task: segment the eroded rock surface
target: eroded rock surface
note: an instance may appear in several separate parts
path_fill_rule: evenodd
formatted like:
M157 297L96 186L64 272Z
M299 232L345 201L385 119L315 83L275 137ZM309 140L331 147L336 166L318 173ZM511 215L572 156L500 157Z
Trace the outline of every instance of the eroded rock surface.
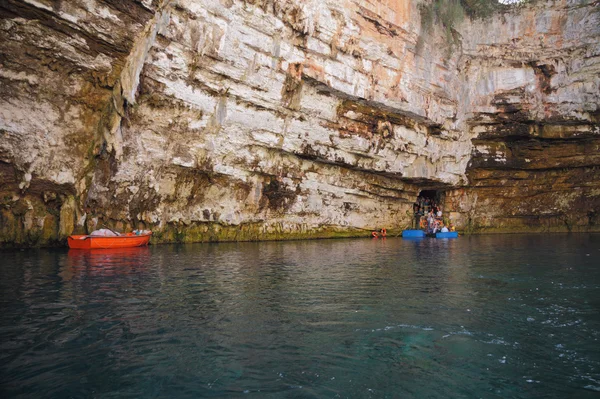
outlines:
M8 0L0 3L0 245L43 245L61 241L67 234L92 230L104 224L123 229L150 228L158 241L242 240L362 235L374 228L402 229L411 223L411 205L421 189L444 191L446 213L467 231L598 230L599 184L600 13L597 1L546 1L483 21L465 21L458 30L461 46L449 49L441 30L423 34L416 1L340 0L201 0L141 1L77 0L66 2L43 0Z
M475 231L587 231L599 229L598 210L600 206L600 107L600 4L596 1L554 1L523 9L509 16L463 27L463 54L460 65L468 90L463 99L470 112L466 120L473 145L472 158L466 172L470 185L447 194L448 207L457 212L463 226Z

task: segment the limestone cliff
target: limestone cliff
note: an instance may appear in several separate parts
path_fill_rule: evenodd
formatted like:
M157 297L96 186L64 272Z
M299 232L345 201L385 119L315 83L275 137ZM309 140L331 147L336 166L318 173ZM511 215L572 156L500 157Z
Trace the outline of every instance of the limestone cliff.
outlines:
M598 231L600 200L600 29L600 1L556 1L537 3L535 7L519 9L517 13L462 27L462 56L459 64L465 88L462 106L469 110L466 120L467 129L473 145L472 156L466 171L469 185L447 194L448 207L460 213L462 224L475 231Z
M402 229L410 223L410 208L420 190L439 190L445 209L462 228L472 231L598 230L599 182L600 13L598 1L543 1L482 21L466 21L454 31L460 45L450 49L441 29L422 33L417 2L405 0L128 0L6 0L0 4L0 245L42 245L61 242L69 233L90 231L104 224L121 229L151 228L157 241L237 240L361 235L374 228Z

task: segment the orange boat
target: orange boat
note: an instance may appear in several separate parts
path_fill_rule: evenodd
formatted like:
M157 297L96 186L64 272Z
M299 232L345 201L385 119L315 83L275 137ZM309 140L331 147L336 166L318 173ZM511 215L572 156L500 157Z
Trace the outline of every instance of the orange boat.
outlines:
M132 233L122 234L118 236L104 236L82 235L72 235L68 237L68 244L71 249L98 249L119 248L136 247L148 245L152 232L147 233L139 234Z

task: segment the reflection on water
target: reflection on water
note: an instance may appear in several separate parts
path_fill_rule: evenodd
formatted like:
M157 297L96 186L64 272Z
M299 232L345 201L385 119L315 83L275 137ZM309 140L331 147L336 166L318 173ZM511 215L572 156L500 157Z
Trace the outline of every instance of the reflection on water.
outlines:
M143 247L104 249L90 249L86 250L76 249L69 249L67 257L67 266L61 271L61 277L65 280L87 276L115 276L134 273L142 271L146 269L150 262L151 255L149 247L145 246Z
M462 237L457 240L403 240L399 238L351 240L163 246L110 250L49 250L4 252L0 264L1 321L0 328L0 392L9 397L246 397L595 397L600 390L600 357L598 342L600 331L600 235L519 235L513 236Z

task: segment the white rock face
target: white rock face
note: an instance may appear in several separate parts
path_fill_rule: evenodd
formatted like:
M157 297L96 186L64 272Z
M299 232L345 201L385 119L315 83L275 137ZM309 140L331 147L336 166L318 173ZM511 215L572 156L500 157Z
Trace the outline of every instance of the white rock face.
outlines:
M101 221L125 228L152 227L158 240L221 240L291 238L359 234L375 228L404 228L411 222L410 207L421 189L437 190L460 226L486 229L499 220L503 230L527 228L526 218L535 210L517 200L522 195L541 197L537 208L557 208L552 220L560 224L579 205L598 209L598 186L584 183L596 177L597 156L584 149L598 145L600 21L593 2L548 1L484 21L465 21L458 29L462 44L450 52L441 30L422 34L417 2L372 0L178 0L140 3L127 7L99 0L78 0L51 7L43 2L9 0L0 7L12 15L0 22L1 51L15 56L0 63L1 95L0 102L0 193L4 197L2 243L26 242L34 232L40 244L69 232L64 223L78 223L73 229L93 228ZM539 181L566 181L559 192L581 187L581 195L549 195ZM43 222L24 225L19 220L34 215ZM561 176L541 171L567 169ZM531 147L553 148L544 155ZM525 175L515 178L516 169Z

